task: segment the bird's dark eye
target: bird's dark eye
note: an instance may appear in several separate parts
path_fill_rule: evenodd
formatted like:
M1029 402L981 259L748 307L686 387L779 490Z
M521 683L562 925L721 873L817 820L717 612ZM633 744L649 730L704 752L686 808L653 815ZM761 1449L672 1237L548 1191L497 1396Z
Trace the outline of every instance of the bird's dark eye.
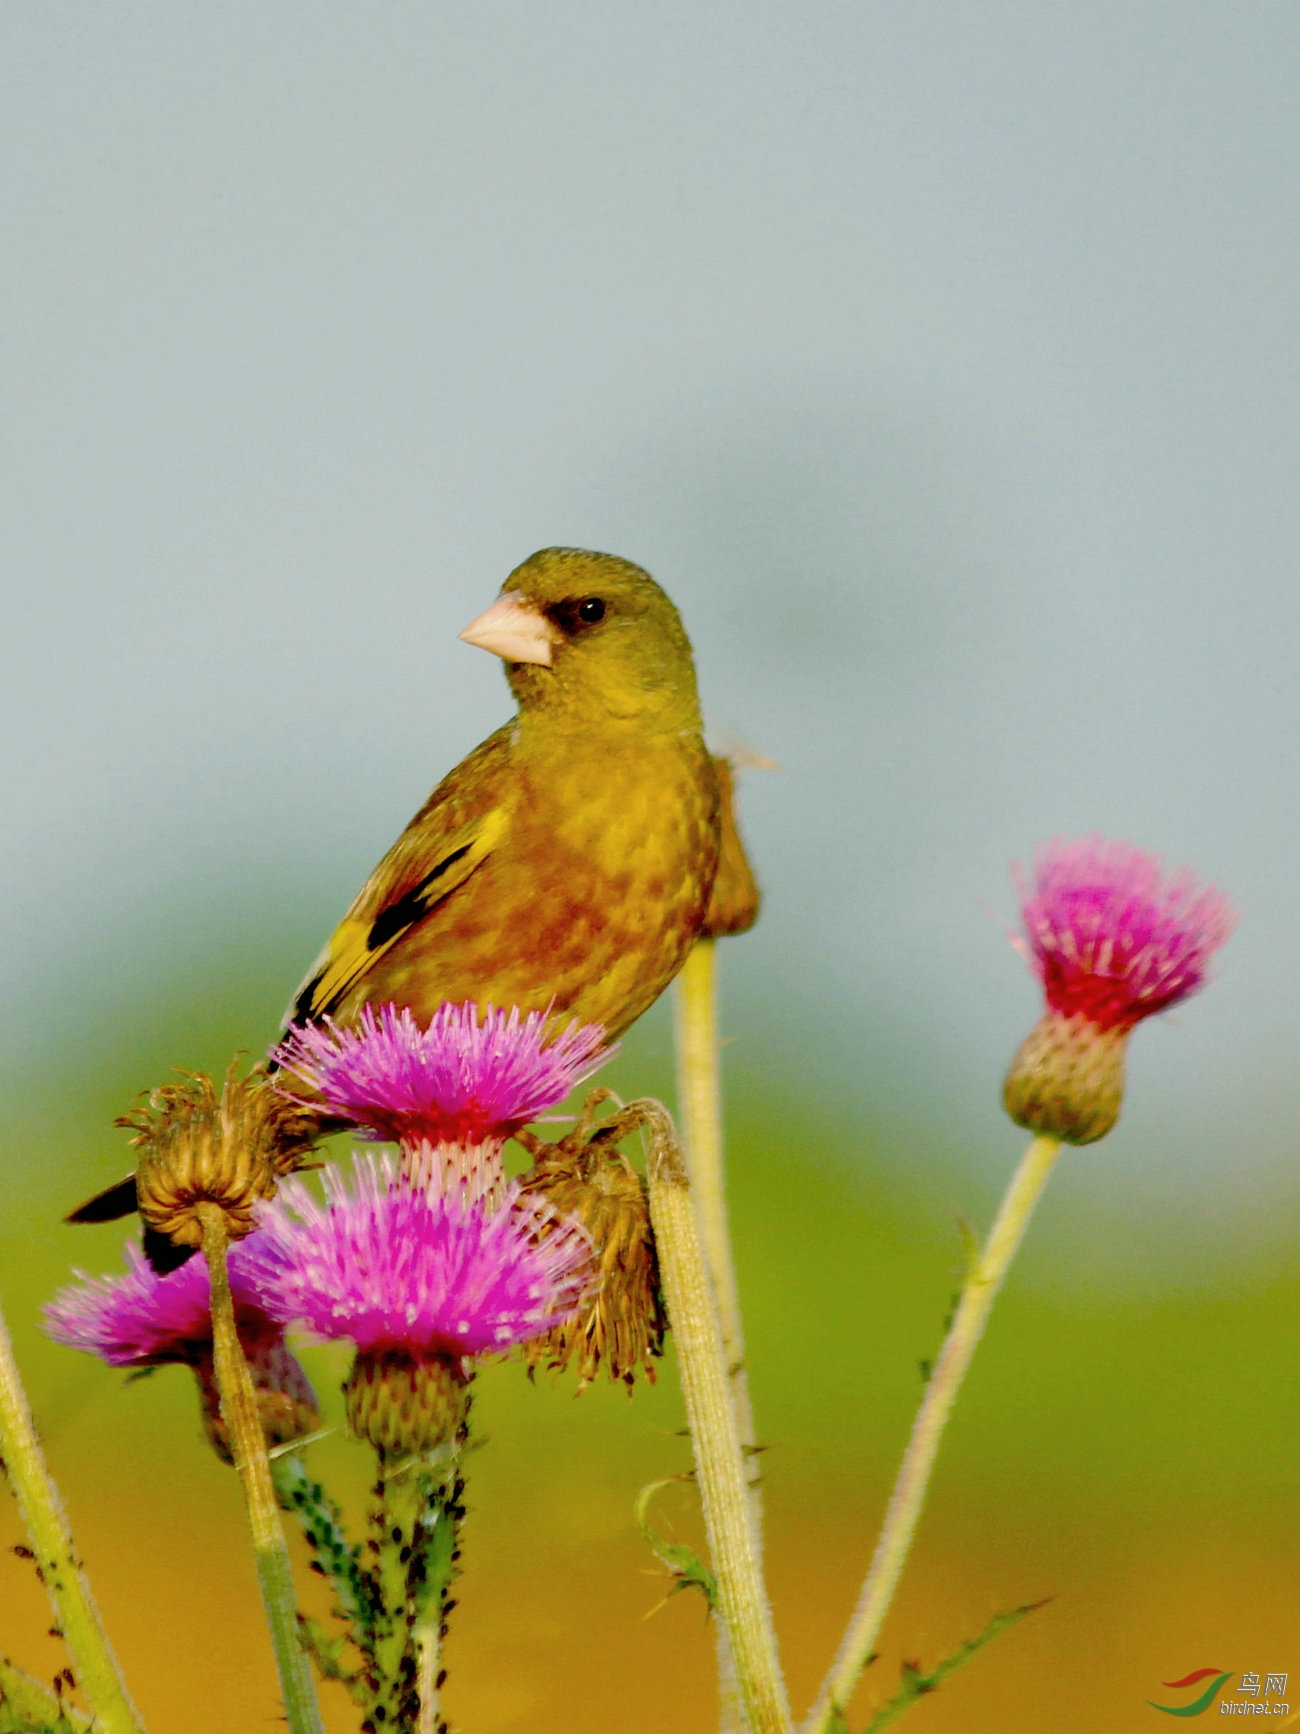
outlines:
M606 605L604 600L598 597L588 597L579 602L577 611L579 619L586 624L595 624L605 617Z

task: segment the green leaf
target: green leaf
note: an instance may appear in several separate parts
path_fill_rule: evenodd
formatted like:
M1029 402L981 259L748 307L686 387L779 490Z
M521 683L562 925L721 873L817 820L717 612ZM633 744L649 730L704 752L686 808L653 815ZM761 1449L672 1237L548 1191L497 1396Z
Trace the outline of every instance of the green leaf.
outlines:
M300 1454L275 1457L270 1466L279 1504L296 1515L315 1562L335 1592L338 1614L360 1644L366 1638L372 1618L372 1606L364 1584L359 1547L350 1540L343 1526L341 1507L307 1471Z
M0 1656L0 1734L84 1734L91 1726L90 1718L65 1706L54 1692L4 1658Z
M865 1726L862 1734L877 1734L898 1719L921 1697L935 1691L958 1668L1028 1614L1045 1605L1049 1597L994 1616L983 1630L926 1674L917 1662L904 1661L901 1666L902 1683L898 1692ZM842 1734L848 1734L847 1726L841 1722Z
M683 1477L669 1477L652 1482L642 1489L635 1502L634 1515L639 1532L673 1579L668 1595L693 1587L702 1591L711 1610L717 1606L717 1581L715 1576L692 1549L684 1544L669 1541L657 1535L649 1526L648 1513L650 1503L658 1491Z
M464 1517L463 1484L458 1472L447 1478L445 1467L440 1473L424 1473L422 1484L421 1516L415 1543L421 1557L422 1569L411 1574L411 1593L417 1620L423 1621L431 1611L442 1608L457 1572L456 1559L459 1526Z
M315 1619L299 1614L299 1636L303 1647L314 1663L322 1679L336 1680L351 1690L359 1680L359 1670L344 1665L343 1652L349 1641L347 1633L329 1637Z

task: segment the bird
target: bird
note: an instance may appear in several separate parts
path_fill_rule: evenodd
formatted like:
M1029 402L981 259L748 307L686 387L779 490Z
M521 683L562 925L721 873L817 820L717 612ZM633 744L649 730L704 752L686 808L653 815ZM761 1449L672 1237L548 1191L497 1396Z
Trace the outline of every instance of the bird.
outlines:
M576 549L550 548L533 555L508 576L497 601L460 633L461 639L501 656L519 711L443 779L368 879L296 994L285 1023L353 1022L363 1004L393 1003L424 1023L445 1001L472 1001L598 1023L615 1039L650 1006L677 973L704 919L717 868L721 834L721 792L715 764L705 745L691 647L674 605L647 572L623 559Z
M462 640L500 656L518 711L441 781L366 881L301 984L285 1016L285 1031L328 1020L346 1029L365 1005L394 1004L426 1023L442 1003L467 1001L598 1024L615 1040L655 1001L675 976L704 926L719 860L724 789L704 737L691 645L674 604L648 573L625 558L555 546L536 552L509 574L496 601L460 633ZM87 1202L69 1220L100 1221L135 1208L129 1180Z

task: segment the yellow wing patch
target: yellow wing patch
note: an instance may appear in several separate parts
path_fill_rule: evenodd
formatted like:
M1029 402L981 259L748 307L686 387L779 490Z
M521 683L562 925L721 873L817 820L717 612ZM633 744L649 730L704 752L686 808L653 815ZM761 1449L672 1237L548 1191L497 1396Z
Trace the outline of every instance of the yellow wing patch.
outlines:
M497 807L472 823L439 840L436 858L425 868L428 853L418 845L428 841L413 827L382 862L335 931L298 992L284 1021L288 1026L314 1022L336 1010L359 980L418 922L467 879L497 845L507 826L506 812Z

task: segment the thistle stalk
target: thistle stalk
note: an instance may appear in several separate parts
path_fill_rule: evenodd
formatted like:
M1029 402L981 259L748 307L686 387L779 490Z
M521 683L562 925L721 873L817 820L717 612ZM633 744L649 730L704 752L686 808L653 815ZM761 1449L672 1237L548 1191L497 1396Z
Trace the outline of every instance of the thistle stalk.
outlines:
M0 1459L16 1497L35 1552L37 1565L51 1601L78 1680L92 1708L95 1726L105 1734L143 1734L143 1726L122 1679L71 1536L64 1507L44 1459L5 1323L0 1315Z
M425 1454L380 1453L369 1543L375 1606L370 1637L363 1647L367 1688L365 1729L409 1730L411 1734L445 1734L446 1724L440 1713L441 1655L448 1592L454 1576L463 1485L458 1468L459 1451L450 1459L441 1451L435 1463Z
M250 1520L255 1563L277 1665L286 1717L291 1734L324 1734L309 1660L299 1640L297 1605L289 1558L252 1379L237 1332L227 1266L227 1213L217 1204L201 1200L194 1208L203 1228L202 1244L209 1271L215 1371L234 1462L244 1488Z
M918 1411L863 1588L836 1657L801 1734L828 1734L840 1726L861 1673L870 1660L914 1537L943 1431L1002 1284L1059 1153L1062 1140L1040 1135L1030 1143L1007 1189L987 1241L967 1276L953 1320Z
M728 1224L717 1011L717 940L701 939L691 950L675 984L674 1013L678 1105L682 1117L684 1152L721 1330L731 1395L745 1466L757 1545L761 1560L763 1511L759 1464L745 1358L742 1320ZM743 1726L735 1664L725 1623L719 1621L717 1635L721 1734L733 1734Z
M379 1604L374 1634L372 1698L365 1726L410 1727L415 1716L416 1666L413 1651L413 1615L410 1605L410 1562L424 1504L424 1480L417 1460L393 1463L381 1452L372 1519L374 1572Z
M750 1734L790 1734L792 1724L762 1572L746 1470L728 1376L728 1363L684 1160L671 1118L660 1103L646 1099L628 1105L627 1118L635 1116L651 1133L647 1169L650 1208L668 1314L675 1341L712 1566L717 1580L719 1609L729 1634L742 1706Z
M675 1025L678 1094L683 1123L683 1147L702 1241L714 1292L740 1441L747 1457L747 1474L755 1520L761 1534L762 1505L754 1425L744 1355L743 1327L728 1223L717 1021L716 940L701 940L693 948L676 982Z
M446 1724L440 1713L442 1643L446 1633L448 1593L457 1569L459 1527L463 1512L463 1482L456 1470L425 1512L424 1578L414 1631L420 1708L416 1734L445 1734Z

